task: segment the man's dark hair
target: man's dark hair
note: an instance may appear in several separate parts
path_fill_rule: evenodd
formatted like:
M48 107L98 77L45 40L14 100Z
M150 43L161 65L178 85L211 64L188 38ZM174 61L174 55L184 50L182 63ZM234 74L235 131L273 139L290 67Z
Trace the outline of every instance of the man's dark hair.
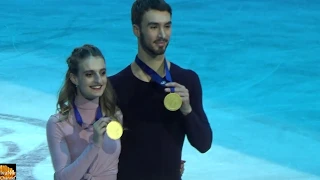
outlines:
M148 11L150 10L167 11L172 17L172 10L170 5L163 0L136 0L133 4L131 10L131 20L132 24L135 24L139 26L141 25L143 15Z

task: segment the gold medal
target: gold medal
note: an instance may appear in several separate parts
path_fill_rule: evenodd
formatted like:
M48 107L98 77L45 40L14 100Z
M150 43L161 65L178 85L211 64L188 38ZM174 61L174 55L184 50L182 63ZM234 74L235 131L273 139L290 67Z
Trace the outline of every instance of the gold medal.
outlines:
M170 111L177 111L182 105L182 99L179 94L175 93L170 93L167 95L166 96L164 100L164 106Z
M122 136L123 132L123 128L121 124L117 121L115 120L111 120L113 121L109 122L106 128L107 135L112 139L115 140L119 139Z

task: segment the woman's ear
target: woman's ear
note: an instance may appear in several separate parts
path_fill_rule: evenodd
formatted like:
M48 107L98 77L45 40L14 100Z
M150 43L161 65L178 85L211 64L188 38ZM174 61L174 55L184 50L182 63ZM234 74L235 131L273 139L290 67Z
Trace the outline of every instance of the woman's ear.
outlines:
M69 77L72 83L76 86L78 86L78 80L76 76L74 74L70 73L70 77Z

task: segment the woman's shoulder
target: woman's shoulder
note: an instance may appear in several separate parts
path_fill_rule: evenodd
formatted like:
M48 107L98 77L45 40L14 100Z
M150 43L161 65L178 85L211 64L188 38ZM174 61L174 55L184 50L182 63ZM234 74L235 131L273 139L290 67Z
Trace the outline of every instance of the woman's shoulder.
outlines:
M62 113L55 113L57 114L53 114L49 116L48 123L54 124L63 123L66 121L68 121L68 117L65 115L60 114Z
M68 115L62 115L61 113L57 113L49 116L49 118L47 122L47 130L61 131L62 133L64 130L64 129L72 127L72 124L70 123L70 119Z

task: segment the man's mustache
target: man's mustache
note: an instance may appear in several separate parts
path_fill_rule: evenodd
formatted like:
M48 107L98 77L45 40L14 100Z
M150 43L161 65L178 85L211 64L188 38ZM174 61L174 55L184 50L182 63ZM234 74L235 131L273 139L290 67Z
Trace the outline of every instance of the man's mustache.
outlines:
M158 38L155 42L155 43L162 42L168 42L168 40L163 38L159 39Z

